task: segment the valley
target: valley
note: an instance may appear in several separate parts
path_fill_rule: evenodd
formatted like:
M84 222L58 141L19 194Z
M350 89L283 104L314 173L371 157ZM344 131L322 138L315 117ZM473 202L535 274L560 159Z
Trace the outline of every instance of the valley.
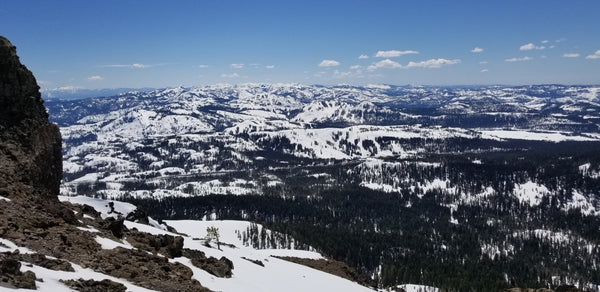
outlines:
M164 89L146 92L131 92L112 97L47 102L51 120L59 124L63 138L64 176L60 193L131 201L159 219L229 219L254 221L291 236L330 257L350 264L382 288L409 283L428 285L452 291L502 289L510 287L551 287L561 284L573 284L593 290L598 289L598 252L600 217L600 107L597 87L549 85L530 86L434 87L387 86L383 87L326 87L290 84L248 85Z

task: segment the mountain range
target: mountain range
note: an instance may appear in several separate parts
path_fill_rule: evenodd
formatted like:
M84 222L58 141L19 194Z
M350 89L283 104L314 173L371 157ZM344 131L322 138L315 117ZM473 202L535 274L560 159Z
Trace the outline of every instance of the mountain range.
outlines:
M139 205L154 217L165 219L227 219L256 221L277 232L293 234L296 239L330 257L344 261L383 288L413 282L455 291L504 289L510 287L554 287L565 283L594 291L598 290L598 264L593 255L598 253L600 202L600 86L563 85L422 87L408 86L308 86L296 84L243 84L128 92L116 96L46 102L51 121L59 125L63 139L63 195L86 195L99 198L125 200Z
M303 291L327 289L343 291L373 291L357 283L352 269L342 263L328 259L306 245L307 251L292 249L297 242L291 236L271 231L260 225L245 221L202 222L193 220L164 222L155 220L139 208L130 204L81 196L59 196L62 173L61 137L58 127L48 121L48 115L32 72L20 63L15 47L4 37L0 37L0 290L5 291L244 291Z
M306 86L294 84L254 84L134 91L108 97L49 101L45 107L33 74L20 62L13 44L0 36L0 289L21 289L95 291L299 291L316 290L371 291L599 291L600 164L597 86L565 86L561 85L449 87L370 86Z

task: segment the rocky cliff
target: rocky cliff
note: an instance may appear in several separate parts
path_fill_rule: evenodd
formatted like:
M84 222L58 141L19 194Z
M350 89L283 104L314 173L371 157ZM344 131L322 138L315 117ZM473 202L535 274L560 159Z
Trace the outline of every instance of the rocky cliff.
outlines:
M88 279L78 279L72 264L76 264L98 273L126 280L141 287L163 291L207 291L192 276L191 269L185 265L169 262L168 258L181 253L183 245L183 237L168 235L159 237L127 229L123 224L124 218L102 217L89 206L81 206L61 203L58 199L62 170L61 137L57 126L50 123L34 76L20 61L16 53L16 48L5 37L0 37L0 248L6 252L0 252L0 287L36 289L42 281L30 270L22 271L21 261L30 267L37 266L53 270L73 273L64 279L61 289L71 288L81 291L125 291L125 285L110 280L96 281ZM135 248L103 248L98 238L118 242L125 236L135 241ZM166 256L157 255L164 250L169 251Z
M16 53L16 49L5 37L0 37L0 195L9 198L14 198L18 197L35 201L58 202L57 197L62 174L61 135L57 126L50 123L39 92L39 88L33 75L25 66L21 64Z

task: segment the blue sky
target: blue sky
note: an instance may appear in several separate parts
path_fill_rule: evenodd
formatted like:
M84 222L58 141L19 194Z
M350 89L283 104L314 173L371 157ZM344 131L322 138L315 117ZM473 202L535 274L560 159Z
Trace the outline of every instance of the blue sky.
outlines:
M4 1L0 8L0 33L16 45L22 62L31 69L44 89L66 87L89 88L200 86L219 83L276 82L331 85L340 84L364 85L368 84L425 85L518 84L560 83L567 84L600 84L600 1L509 0L505 1L427 1L351 1L252 1L248 0L176 1L91 0L57 1Z

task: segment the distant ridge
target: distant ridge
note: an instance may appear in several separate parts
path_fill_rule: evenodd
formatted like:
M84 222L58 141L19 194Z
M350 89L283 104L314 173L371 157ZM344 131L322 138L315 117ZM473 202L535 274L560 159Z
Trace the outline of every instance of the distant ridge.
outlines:
M94 89L88 89L73 87L59 87L61 88L47 89L41 89L41 93L42 97L46 100L72 100L96 97L114 96L123 93L134 91L151 91L155 88L144 87L146 88L116 88Z

